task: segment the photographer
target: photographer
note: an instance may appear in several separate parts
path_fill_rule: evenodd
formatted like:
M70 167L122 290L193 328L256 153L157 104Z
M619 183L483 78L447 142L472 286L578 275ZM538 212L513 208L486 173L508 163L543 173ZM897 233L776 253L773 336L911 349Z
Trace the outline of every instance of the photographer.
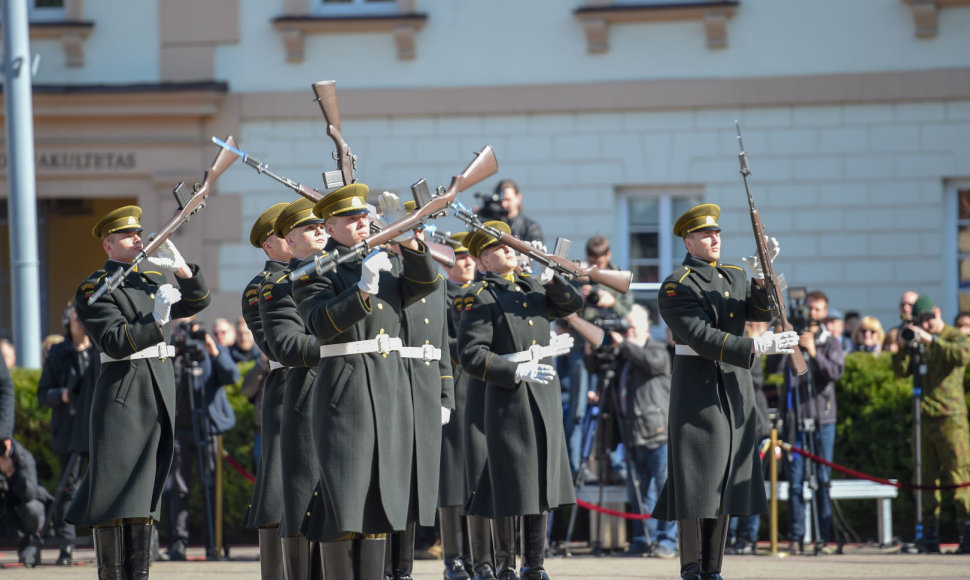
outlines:
M967 408L963 383L966 365L970 362L970 341L961 331L944 323L940 311L929 296L921 294L912 306L912 320L900 331L899 349L892 357L894 372L900 377L913 375L913 357L921 357L926 372L922 377L922 396L920 402L920 428L922 467L922 482L927 485L939 485L944 478L954 485L970 481L970 458ZM922 514L925 532L921 551L939 554L939 522L941 494L939 490L922 492ZM954 496L958 526L962 525L962 533L957 553L970 553L970 487L961 487L954 490Z
M632 484L627 486L632 505L651 512L655 504L659 491L667 481L667 418L670 394L671 362L665 344L649 339L649 314L644 307L634 304L627 317L629 328L624 335L615 331L609 332L615 347L624 446L638 477L641 497L635 497ZM640 525L645 525L649 534L641 534L643 544L649 537L653 542L648 548L652 556L668 559L676 557L677 539L677 522L651 519Z
M18 549L18 560L27 567L33 567L40 563L41 540L39 533L44 522L45 512L45 502L53 500L52 496L38 484L36 465L33 455L18 442L9 437L0 439L0 538L15 538L19 540Z
M210 334L204 331L199 323L187 318L176 323L172 341L176 348L175 365L176 402L174 455L165 494L168 506L169 546L167 555L170 560L185 560L185 550L189 541L189 496L192 486L192 465L199 465L196 454L202 454L206 472L211 476L217 466L217 436L235 426L235 416L222 386L239 381L239 372L227 349L219 345ZM208 424L208 432L199 431L200 440L196 440L196 430ZM201 381L192 375L195 370L201 370ZM207 546L207 555L213 555L215 546ZM207 521L212 521L214 515L210 513L206 515ZM198 413L206 413L202 418Z
M798 317L793 317L793 324L800 331L799 344L809 363L808 373L800 377L791 375L791 379L797 381L797 393L787 379L781 400L787 413L789 426L797 431L793 442L795 446L811 450L829 462L833 459L836 424L836 403L835 384L842 376L845 366L840 336L832 332L842 315L828 309L828 296L817 290L807 293L805 300L806 316L800 326L794 324ZM795 453L790 459L789 474L789 499L790 553L799 555L804 549L802 540L805 533L805 502L802 490L807 480L805 458ZM831 523L831 508L829 494L831 468L824 465L814 465L818 485L813 496L818 515L817 542L814 553L822 553L829 538ZM778 370L785 372L786 364ZM787 356L782 361L787 364Z
M538 241L543 242L543 232L538 222L529 218L522 213L521 209L523 197L516 182L510 179L503 179L496 186L490 200L487 200L482 209L491 212L491 216L482 214L482 219L499 219L509 225L512 236L524 241Z

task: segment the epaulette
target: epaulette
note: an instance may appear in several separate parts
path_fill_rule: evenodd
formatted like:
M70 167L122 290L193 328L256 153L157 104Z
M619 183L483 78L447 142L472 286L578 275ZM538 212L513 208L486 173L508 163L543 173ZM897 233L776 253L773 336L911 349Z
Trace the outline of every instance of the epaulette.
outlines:
M248 305L252 305L258 302L259 292L259 288L248 288L244 293L244 298L247 302Z

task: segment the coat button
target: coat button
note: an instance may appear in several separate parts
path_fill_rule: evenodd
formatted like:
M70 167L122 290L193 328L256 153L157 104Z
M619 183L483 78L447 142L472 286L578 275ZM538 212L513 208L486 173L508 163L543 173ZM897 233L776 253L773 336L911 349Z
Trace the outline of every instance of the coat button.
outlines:
M421 301L422 303L426 303L426 299L424 298L422 298Z
M528 302L523 302L523 307L527 308L528 306Z
M727 291L724 292L725 297L729 297L730 295L731 294Z
M530 344L535 345L537 344L536 340L532 340L532 343Z
M723 275L722 274L718 274L718 278L723 278Z
M734 313L732 311L730 314L729 312L729 317L732 318L734 317Z
M425 318L424 321L425 324L429 324L429 319L427 318Z
M382 303L378 303L377 306L378 310L382 310L383 309L383 305Z
M529 326L533 326L534 324L535 323L531 320L528 321Z

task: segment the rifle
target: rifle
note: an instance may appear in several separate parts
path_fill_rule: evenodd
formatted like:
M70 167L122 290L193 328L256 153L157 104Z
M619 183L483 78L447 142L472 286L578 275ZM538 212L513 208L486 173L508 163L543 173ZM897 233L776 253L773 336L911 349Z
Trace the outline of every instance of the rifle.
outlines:
M451 268L455 263L455 254L453 250L450 246L426 239L424 243L433 259L447 268ZM371 221L370 228L372 234L378 233L383 230L383 225L377 221Z
M764 285L768 296L769 310L773 316L772 325L775 332L793 330L793 326L788 320L782 292L785 287L784 276L776 276L767 248L763 223L748 184L749 169L742 139L739 123L735 121L738 142L740 150L739 154L740 170L746 191L758 257L764 273ZM789 359L798 376L807 372L807 366L800 348L794 348Z
M625 294L629 289L632 279L631 271L611 270L602 270L595 266L583 266L563 256L538 250L531 244L518 239L495 228L484 224L469 210L459 203L455 203L455 216L462 220L472 228L483 232L497 239L503 244L539 263L554 270L567 278L574 278L581 281L589 280L603 285Z
M225 139L226 147L221 148L210 166L204 173L203 180L193 186L193 193L187 199L181 191L184 182L180 181L173 190L179 210L175 215L149 242L126 268L121 267L105 278L104 282L88 299L88 305L91 305L107 292L112 291L120 285L128 274L132 272L136 266L150 255L183 224L190 220L192 216L203 208L212 184L239 156L232 150L236 147L231 135Z
M344 251L338 251L325 255L315 255L312 261L299 267L289 275L290 280L294 281L308 275L314 271L319 275L333 270L340 264L366 256L373 249L398 237L401 233L415 229L429 220L446 214L447 208L454 200L458 193L476 184L497 172L497 163L492 148L487 144L461 174L454 176L447 190L398 220L383 227L382 231L372 235Z
M304 185L270 171L268 164L248 154L247 150L241 150L234 146L216 137L212 137L212 141L219 146L232 152L241 157L244 163L253 168L260 174L264 174L288 187L292 189L304 197L314 202L318 201L326 195L317 190Z
M323 175L325 187L330 189L355 182L356 157L342 136L335 81L320 81L312 84L312 88L327 125L327 133L334 142L336 149L333 155L338 167L337 171L325 172Z

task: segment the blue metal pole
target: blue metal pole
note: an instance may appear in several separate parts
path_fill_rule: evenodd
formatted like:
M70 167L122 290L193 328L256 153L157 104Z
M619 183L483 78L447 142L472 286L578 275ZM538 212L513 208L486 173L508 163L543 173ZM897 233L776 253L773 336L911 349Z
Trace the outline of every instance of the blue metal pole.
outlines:
M40 304L34 152L33 143L31 73L27 3L22 0L2 0L3 36L4 52L3 59L7 154L8 160L10 256L11 268L11 302L14 341L18 354L18 366L26 368L40 368Z

